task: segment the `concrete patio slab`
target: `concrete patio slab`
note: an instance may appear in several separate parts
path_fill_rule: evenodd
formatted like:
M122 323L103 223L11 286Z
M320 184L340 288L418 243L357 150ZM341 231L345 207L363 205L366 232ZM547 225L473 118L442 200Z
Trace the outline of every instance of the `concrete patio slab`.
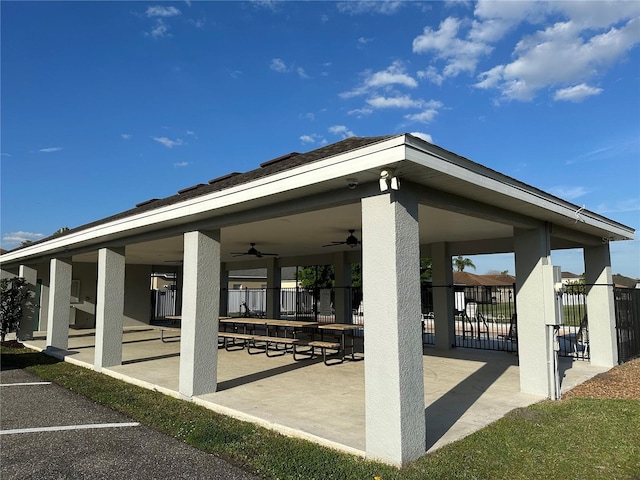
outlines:
M295 361L290 354L268 358L265 354L249 355L246 350L228 351L218 350L218 391L191 399L208 408L242 419L252 421L286 434L309 439L340 450L359 455L365 455L364 360L326 366L320 359ZM443 353L426 346L423 358L425 389L425 413L427 425L427 447L430 452L470 434L497 420L513 409L544 400L541 396L521 393L517 355L512 353L466 349L458 349ZM178 387L180 340L179 333L168 333L162 343L159 330L147 327L127 327L123 336L123 365L103 369L103 373L180 398ZM52 352L56 356L88 368L93 368L95 349L95 330L69 330L69 350ZM560 365L563 392L607 369L593 366L586 361L561 358ZM38 332L24 345L41 350L46 348L46 332Z

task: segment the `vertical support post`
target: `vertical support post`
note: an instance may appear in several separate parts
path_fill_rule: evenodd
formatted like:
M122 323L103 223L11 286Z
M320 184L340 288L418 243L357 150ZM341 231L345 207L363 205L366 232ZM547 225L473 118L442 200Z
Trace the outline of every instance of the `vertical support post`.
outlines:
M50 261L50 285L48 311L48 318L47 339L46 343L47 349L54 348L65 350L68 348L68 342L72 273L72 263L70 259L55 258Z
M612 367L618 363L618 355L615 318L615 306L609 244L608 243L593 247L584 247L584 252L586 295L589 335L590 360L593 365Z
M280 299L281 277L281 269L278 260L272 257L267 259L267 287L266 314L267 318L278 319L280 318Z
M94 362L94 369L99 372L105 367L120 365L122 361L122 353L125 277L125 247L120 248L101 248L98 252L98 268L96 310L96 338Z
M335 291L335 300L334 304L336 323L353 323L353 318L351 306L351 286L352 282L351 273L351 264L347 261L345 252L337 252L334 256Z
M370 458L401 466L422 456L426 449L426 433L423 364L420 312L418 206L416 197L409 191L402 190L362 199L363 269L363 291L366 308L365 368L366 456Z
M227 264L221 263L220 270L220 299L219 316L228 316L229 287L229 272L226 267Z
M544 266L550 265L550 235L547 225L531 230L516 229L514 233L518 335L518 349L521 392L550 396L551 379L547 365L550 354L545 317L545 307L554 301L553 285L548 285L545 281Z
M431 244L433 297L434 307L435 343L436 350L445 351L455 347L454 293L452 288L453 282L453 272L450 252L448 244L443 242Z
M36 295L35 290L37 287L37 270L26 265L20 265L19 270L19 276L25 279L29 289L29 295L23 307L21 318L17 333L17 338L20 340L32 339L35 326L39 320L35 317L38 310L35 305L35 299Z
M220 230L208 232L192 231L184 234L184 250L182 319L180 353L179 393L188 398L206 393L215 392L217 385L217 337L218 333L220 286Z

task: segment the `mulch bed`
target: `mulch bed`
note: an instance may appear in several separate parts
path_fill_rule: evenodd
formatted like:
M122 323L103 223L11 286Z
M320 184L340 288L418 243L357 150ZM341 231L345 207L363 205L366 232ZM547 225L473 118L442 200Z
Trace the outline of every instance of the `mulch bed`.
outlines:
M563 395L562 400L567 399L580 397L585 398L608 399L625 399L640 400L640 357L618 366L617 366L606 372L597 375L591 379L575 387Z

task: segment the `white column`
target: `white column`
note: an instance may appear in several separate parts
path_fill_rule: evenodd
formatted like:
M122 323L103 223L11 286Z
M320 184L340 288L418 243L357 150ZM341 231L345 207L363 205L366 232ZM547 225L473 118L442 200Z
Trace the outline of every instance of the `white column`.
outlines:
M21 340L33 339L34 328L38 320L36 317L38 310L35 305L35 300L37 284L37 270L26 265L20 265L19 270L19 276L26 280L30 293L23 307L22 316L17 333L17 338Z
M266 314L267 318L278 319L280 318L280 299L281 277L281 269L278 260L272 257L267 259L267 287L266 310Z
M365 392L366 426L366 457L401 466L416 459L426 452L426 432L420 306L418 207L416 198L404 190L362 199L363 275L363 293L365 306Z
M615 317L615 305L612 285L613 281L612 276L609 243L598 246L584 248L585 275L589 337L590 358L591 364L609 367L617 365L618 357Z
M180 348L179 392L186 397L215 392L217 385L217 336L218 332L220 284L220 231L211 232L188 232L184 234L184 252L181 341Z
M96 338L94 364L94 369L99 372L104 367L120 365L122 361L123 323L124 301L125 261L125 250L124 247L116 249L103 248L98 251L98 267L96 313Z
M452 288L453 282L453 273L451 257L447 243L436 243L431 245L433 298L434 308L435 342L436 350L444 351L449 350L455 346L455 342L454 293Z
M549 357L545 319L545 304L551 304L555 295L552 284L545 290L543 266L550 265L550 246L549 231L544 227L532 230L525 230L515 229L514 236L516 279L516 296L517 318L518 350L521 392L550 396L551 379L547 367L547 361Z
M351 264L347 261L345 252L337 252L334 256L335 293L335 301L334 306L336 319L336 323L353 323L353 318L350 299L352 278L351 277Z
M50 262L50 284L48 309L47 348L55 348L65 350L68 348L68 340L71 290L72 272L72 264L70 259L53 258Z

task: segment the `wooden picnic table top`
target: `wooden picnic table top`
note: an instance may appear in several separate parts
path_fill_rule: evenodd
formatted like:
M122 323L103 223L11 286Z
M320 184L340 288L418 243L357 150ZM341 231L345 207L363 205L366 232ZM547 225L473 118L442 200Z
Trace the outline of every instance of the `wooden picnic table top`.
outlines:
M318 325L318 322L276 319L256 318L234 317L229 317L225 318L221 318L220 323L232 323L252 325L260 325L280 327L295 327L299 328L306 327L314 327Z
M346 331L353 330L357 330L364 329L364 325L355 324L335 323L331 323L327 324L321 324L317 325L317 329L333 330Z

